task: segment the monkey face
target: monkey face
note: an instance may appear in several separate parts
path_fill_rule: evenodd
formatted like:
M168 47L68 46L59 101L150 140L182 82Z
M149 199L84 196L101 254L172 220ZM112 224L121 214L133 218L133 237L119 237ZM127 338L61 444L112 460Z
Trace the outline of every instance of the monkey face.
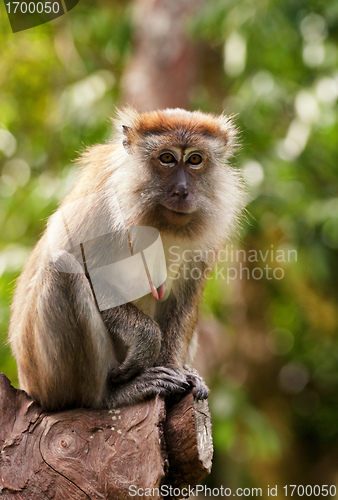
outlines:
M166 232L185 237L204 235L206 228L210 229L217 226L223 234L223 224L229 229L242 207L242 187L238 175L227 163L235 145L236 130L229 118L223 115L218 116L197 112L190 112L179 109L170 109L140 114L129 108L119 112L119 117L115 122L115 140L121 143L128 155L114 177L117 181L114 187L119 193L121 201L124 197L124 193L128 193L130 209L125 204L124 212L130 214L130 220L142 225L149 225L156 228L161 232Z
M192 215L197 209L197 185L198 177L206 166L206 156L203 152L196 148L174 147L167 147L155 153L152 163L162 186L163 197L159 204L160 209L169 222L175 225L183 225L189 222Z
M208 176L212 175L210 167L210 155L202 141L184 141L170 134L165 133L158 136L147 137L145 140L146 144L144 150L147 164L151 174L148 183L147 188L143 187L143 192L150 193L146 200L148 206L146 212L146 221L141 221L155 227L161 231L174 233L187 234L192 226L199 230L203 212L206 208L207 201L204 194L204 186L207 182ZM210 197L212 192L210 185L206 192Z
M169 232L178 235L190 236L205 233L206 228L212 225L211 218L217 210L222 210L217 199L218 184L225 173L224 158L224 143L215 138L196 134L188 134L187 130L180 129L169 133L165 132L158 135L146 137L142 149L146 158L146 164L150 167L151 179L148 183L148 191L153 194L147 198L148 206L146 217L142 222L153 226L163 232ZM218 146L219 150L220 161L216 156L215 152Z

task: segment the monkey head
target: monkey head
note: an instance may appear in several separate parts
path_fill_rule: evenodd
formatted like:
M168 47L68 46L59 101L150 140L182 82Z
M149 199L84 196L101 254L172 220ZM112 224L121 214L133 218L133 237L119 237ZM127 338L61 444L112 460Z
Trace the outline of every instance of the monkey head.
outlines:
M229 235L243 207L243 187L239 173L227 163L236 146L237 131L230 118L224 115L218 116L197 111L191 112L180 109L168 109L161 111L138 113L129 107L118 111L118 118L114 121L115 131L113 141L119 145L120 155L124 157L112 175L113 186L119 193L119 202L129 218L138 224L155 227L162 233L168 233L186 238L205 237L206 232L219 233L219 237L223 239ZM124 193L129 193L124 203Z

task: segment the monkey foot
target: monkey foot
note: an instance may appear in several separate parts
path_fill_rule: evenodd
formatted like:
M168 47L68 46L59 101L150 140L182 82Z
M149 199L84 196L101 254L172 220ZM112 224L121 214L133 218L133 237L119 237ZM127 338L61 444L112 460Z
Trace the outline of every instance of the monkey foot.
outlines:
M177 376L181 377L187 382L188 386L186 389L189 389L188 392L192 392L195 398L201 400L207 399L209 395L209 389L205 383L202 377L200 377L197 371L193 369L186 365L182 368L184 369L174 367L166 368L171 370L175 372Z
M197 371L191 368L187 365L185 365L184 368L186 375L186 379L192 388L192 392L195 397L200 400L207 399L209 395L209 389L205 383L202 377L200 377Z
M173 366L157 366L147 368L140 374L123 383L117 383L110 378L110 386L109 407L116 407L134 403L141 400L158 395L167 396L176 401L180 399L184 393L192 392L195 398L200 399L207 399L209 391L202 378L193 370L189 368L187 369L178 368Z
M192 392L195 397L200 400L207 399L209 395L209 390L205 383L201 377L189 374L186 379L192 388Z
M153 389L155 393L159 394L163 394L182 393L188 390L190 386L189 382L186 379L186 377L182 376L182 372L172 367L164 367L161 366L148 368L138 377L148 387Z

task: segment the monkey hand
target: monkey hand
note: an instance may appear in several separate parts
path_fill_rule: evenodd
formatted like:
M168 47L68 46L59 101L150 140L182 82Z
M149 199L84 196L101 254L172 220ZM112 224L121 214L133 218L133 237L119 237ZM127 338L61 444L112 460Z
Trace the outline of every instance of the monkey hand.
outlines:
M199 376L198 372L187 365L184 365L184 369L186 373L186 379L189 384L192 388L192 393L196 399L201 399L199 400L207 399L209 395L209 389L202 378Z

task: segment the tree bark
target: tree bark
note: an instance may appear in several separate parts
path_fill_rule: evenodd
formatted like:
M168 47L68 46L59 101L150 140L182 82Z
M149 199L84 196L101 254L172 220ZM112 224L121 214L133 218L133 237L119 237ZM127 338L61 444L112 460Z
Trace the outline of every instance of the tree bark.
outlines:
M158 397L135 405L114 410L97 410L75 409L61 412L47 413L24 392L13 388L5 375L0 374L0 498L4 500L11 499L53 499L57 500L108 499L116 500L145 497L145 488L150 488L148 498L162 498L160 488L166 486L166 492L170 487L181 488L188 485L193 487L210 473L212 456L211 421L207 401L196 401L191 394L187 394L177 403L166 404L165 399ZM183 497L175 494L175 498Z
M147 111L159 108L189 108L190 102L190 95L195 79L198 64L197 45L188 35L189 22L203 5L204 0L135 0L135 30L133 56L125 72L122 84L123 92L122 101L133 106L139 111Z

